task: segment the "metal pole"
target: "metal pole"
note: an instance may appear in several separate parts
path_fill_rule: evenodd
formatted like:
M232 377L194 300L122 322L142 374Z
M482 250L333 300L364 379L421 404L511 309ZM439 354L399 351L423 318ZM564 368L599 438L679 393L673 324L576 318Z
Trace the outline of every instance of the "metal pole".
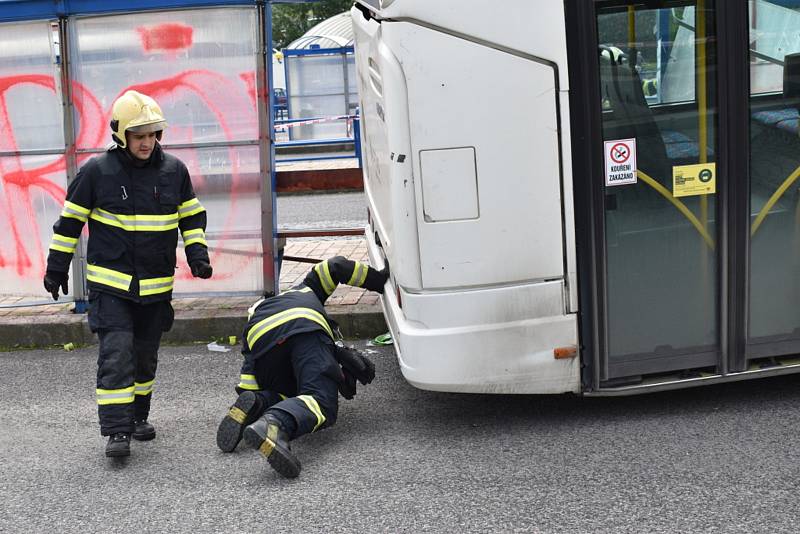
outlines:
M350 103L349 84L348 61L347 52L342 52L341 56L342 60L343 74L343 87L344 105L345 103L343 114L350 115Z
M265 294L277 294L279 275L276 251L275 228L276 224L275 213L274 140L274 119L272 111L272 51L271 4L267 2L258 7L258 24L257 47L258 53L256 71L256 101L259 123L261 194L261 229L263 290Z
M59 51L61 59L60 78L61 82L62 110L65 151L64 155L65 159L66 176L68 185L73 182L77 174L76 138L71 73L71 65L69 41L70 35L68 18L61 17L58 24L59 40ZM88 308L85 272L86 268L86 240L83 233L78 242L73 258L72 265L73 293L76 313L85 313Z

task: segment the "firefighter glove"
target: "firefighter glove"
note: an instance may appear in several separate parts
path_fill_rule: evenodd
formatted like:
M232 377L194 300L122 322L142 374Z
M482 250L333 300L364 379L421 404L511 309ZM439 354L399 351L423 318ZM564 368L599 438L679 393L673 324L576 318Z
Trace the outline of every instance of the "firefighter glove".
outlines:
M369 270L363 287L365 287L378 293L383 294L385 285L389 278L390 272L388 262L387 262L382 270L379 271L371 268Z
M68 275L66 272L62 272L47 270L44 279L44 287L52 296L54 300L58 300L59 296L59 287L65 296L68 292Z
M371 383L375 376L375 366L367 357L354 348L341 346L336 345L335 356L342 368L345 375L346 382L348 373L363 385Z
M207 279L211 277L213 272L212 266L207 262L203 260L196 260L190 264L191 272L193 276L198 278Z
M343 380L339 382L338 387L340 393L345 399L350 400L356 395L356 387L357 389L356 379L349 371L343 368L342 371L343 376Z

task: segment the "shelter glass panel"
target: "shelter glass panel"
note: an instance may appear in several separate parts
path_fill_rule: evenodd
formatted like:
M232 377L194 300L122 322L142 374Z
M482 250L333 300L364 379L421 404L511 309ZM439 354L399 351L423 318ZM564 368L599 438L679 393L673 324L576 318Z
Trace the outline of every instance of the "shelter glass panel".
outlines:
M334 53L326 52L319 55L305 53L301 55L287 54L285 58L288 97L289 119L311 118L326 119L353 113L358 104L357 91L357 74L352 66L354 59L352 52L344 53ZM347 124L341 120L291 127L290 138L294 140L342 138L348 135ZM347 73L347 84L344 78Z
M259 147L233 147L169 150L167 151L185 162L191 175L196 195L207 210L208 222L206 234L214 275L209 281L192 278L183 254L178 253L178 269L176 273L176 293L189 293L214 291L235 292L259 292L263 290L264 266L271 266L272 262L263 262L261 199L261 180Z
M210 280L201 280L191 277L184 253L177 253L177 268L175 280L175 293L224 292L260 292L263 288L263 278L261 228L261 203L260 156L258 146L224 147L213 148L197 148L165 149L168 153L180 159L188 168L195 193L206 210L208 222L205 235L214 272ZM81 165L86 163L90 158L81 159ZM179 248L184 247L179 239Z
M0 286L3 295L27 296L45 299L46 295L42 286L47 254L52 235L52 227L60 215L66 193L66 175L63 155L43 155L45 156L0 157Z
M256 8L224 8L155 12L84 18L75 20L72 40L73 58L73 76L86 90L75 97L76 106L85 110L77 119L80 124L79 149L98 148L109 142L108 120L114 100L126 90L133 89L149 95L159 103L169 124L164 142L175 143L226 142L259 139L259 132L255 96L257 17Z
M64 140L61 91L57 52L54 40L54 28L48 21L30 23L10 23L0 24L0 133L0 152L21 150L64 149Z

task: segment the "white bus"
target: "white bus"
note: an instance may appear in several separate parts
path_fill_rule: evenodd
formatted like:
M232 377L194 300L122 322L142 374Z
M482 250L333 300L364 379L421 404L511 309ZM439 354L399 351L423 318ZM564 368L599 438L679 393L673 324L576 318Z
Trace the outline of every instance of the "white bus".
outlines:
M797 110L800 80L800 0L502 0L358 0L352 11L361 104L365 191L368 202L368 247L373 264L390 263L392 278L382 301L404 377L414 386L429 390L488 393L572 393L619 395L800 372L800 156Z

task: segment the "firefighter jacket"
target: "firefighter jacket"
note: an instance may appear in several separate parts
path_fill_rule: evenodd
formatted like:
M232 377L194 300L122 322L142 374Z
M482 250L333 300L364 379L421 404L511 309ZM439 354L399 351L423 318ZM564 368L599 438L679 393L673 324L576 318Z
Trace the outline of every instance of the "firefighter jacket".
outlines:
M254 360L262 356L291 336L302 333L320 330L335 340L336 336L336 328L325 312L324 303L340 282L382 293L389 272L376 270L363 263L338 256L317 264L308 274L302 283L276 296L259 301L251 307L248 321L243 334L243 348L242 353L245 358L239 388L244 389L258 389L254 373Z
M190 265L197 260L209 261L205 236L206 210L195 196L187 168L179 159L165 153L157 143L150 159L144 163L136 160L123 149L115 147L87 162L69 187L61 216L55 224L47 262L47 271L67 272L84 224L88 222L89 232L87 251L87 281L90 289L113 294L142 303L169 300L172 293L176 263L176 251L179 228L182 235L187 260Z

